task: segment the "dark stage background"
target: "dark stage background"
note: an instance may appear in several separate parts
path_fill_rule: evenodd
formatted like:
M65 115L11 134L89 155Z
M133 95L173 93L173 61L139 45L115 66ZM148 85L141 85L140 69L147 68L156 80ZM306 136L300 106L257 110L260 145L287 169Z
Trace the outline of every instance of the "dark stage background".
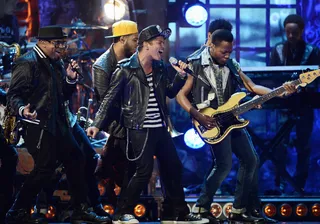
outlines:
M233 32L236 39L234 56L242 66L267 66L271 46L285 39L282 27L283 18L290 13L299 13L304 17L306 22L305 37L308 42L320 46L320 1L288 0L257 0L253 1L237 0L220 1L216 0L203 0L209 9L209 18L207 23L198 28L180 27L179 21L168 21L167 14L174 13L167 9L168 0L137 0L130 3L131 11L129 17L138 22L140 29L148 25L157 23L163 26L168 26L174 31L170 41L170 51L166 51L166 60L169 55L179 58L184 58L198 48L205 41L209 20L224 18L230 20L234 27ZM80 18L87 24L97 25L101 23L101 1L69 0L38 0L38 10L33 12L39 16L40 26L59 24L69 24L74 17ZM192 149L186 146L181 136L174 140L185 169L184 176L184 184L186 188L190 189L201 183L206 172L212 162L208 146L198 149ZM259 138L266 142L272 138L286 119L281 110L263 110L249 112L244 116L252 121L249 126ZM312 195L320 195L320 150L319 143L320 115L319 110L315 109L315 119L312 138L312 151L310 161L309 176L305 190ZM268 193L272 190L278 190L275 184L275 167L270 161L266 161L260 170L260 194ZM192 126L189 117L173 99L170 103L172 120L175 128L179 131L184 133ZM86 40L91 49L108 47L110 43L102 38L105 34L111 33L109 29L105 31L96 31L98 35L86 33ZM221 190L222 194L232 194L234 189L238 163L234 158L234 166L229 176L224 182ZM286 163L288 172L292 175L295 169L296 157L295 149L291 143L288 147L288 155ZM294 194L293 189L289 184L285 184L284 194ZM291 132L291 142L295 139L295 132ZM262 148L256 147L259 152Z

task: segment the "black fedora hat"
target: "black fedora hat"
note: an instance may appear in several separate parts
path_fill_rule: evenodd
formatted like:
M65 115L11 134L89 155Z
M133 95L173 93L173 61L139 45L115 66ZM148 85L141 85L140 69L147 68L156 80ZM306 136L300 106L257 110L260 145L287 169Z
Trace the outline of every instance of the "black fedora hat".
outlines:
M67 37L67 35L63 32L62 27L56 26L48 26L40 28L38 34L37 39L47 40L54 39L63 39Z

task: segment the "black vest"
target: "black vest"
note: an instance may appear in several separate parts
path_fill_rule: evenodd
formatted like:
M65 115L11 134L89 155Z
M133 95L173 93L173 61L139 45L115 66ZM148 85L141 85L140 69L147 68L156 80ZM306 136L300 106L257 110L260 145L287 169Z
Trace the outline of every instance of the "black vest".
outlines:
M190 102L192 102L193 106L198 105L196 104L202 103L201 95L203 94L203 99L204 101L208 99L208 95L210 91L212 88L207 79L205 74L204 73L204 68L208 65L205 65L205 66L201 64L201 57L197 59L192 61L192 64L194 73L197 77L198 78L194 78L193 87L193 88L189 97ZM240 77L237 81L236 74L233 72L236 72L236 70L232 63L228 63L227 67L230 69L230 73L228 77L226 88L224 91L224 102L227 102L231 95L238 91L239 91L239 83ZM210 107L216 109L218 106L217 96L210 102Z

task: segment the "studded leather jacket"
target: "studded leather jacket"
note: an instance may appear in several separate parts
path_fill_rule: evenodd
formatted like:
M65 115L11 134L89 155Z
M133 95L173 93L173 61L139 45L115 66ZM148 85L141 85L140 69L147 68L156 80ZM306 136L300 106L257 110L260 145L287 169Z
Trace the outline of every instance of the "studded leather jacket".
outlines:
M96 115L95 120L92 125L100 129L103 127L105 122L110 114L109 110L112 106L117 96L121 97L121 122L124 127L132 129L142 129L148 104L150 89L146 77L146 75L143 70L138 59L138 53L135 53L132 57L122 62L111 78L110 86L102 103ZM177 75L176 75L172 83L168 76L168 72L163 62L161 61L154 61L152 71L156 98L158 103L162 118L166 122L167 115L166 96L173 99L185 83L185 79Z

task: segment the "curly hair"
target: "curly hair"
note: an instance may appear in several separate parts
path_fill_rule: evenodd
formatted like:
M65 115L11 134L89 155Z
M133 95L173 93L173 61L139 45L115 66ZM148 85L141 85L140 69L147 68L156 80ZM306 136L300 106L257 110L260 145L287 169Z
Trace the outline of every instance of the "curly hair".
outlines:
M220 29L224 29L227 30L232 31L233 26L232 25L230 22L224 19L217 19L215 20L211 22L210 21L208 32L212 33L216 30Z
M223 29L220 29L215 31L211 38L212 43L217 44L218 44L223 41L225 41L231 43L234 39L233 35L232 35L231 31Z

